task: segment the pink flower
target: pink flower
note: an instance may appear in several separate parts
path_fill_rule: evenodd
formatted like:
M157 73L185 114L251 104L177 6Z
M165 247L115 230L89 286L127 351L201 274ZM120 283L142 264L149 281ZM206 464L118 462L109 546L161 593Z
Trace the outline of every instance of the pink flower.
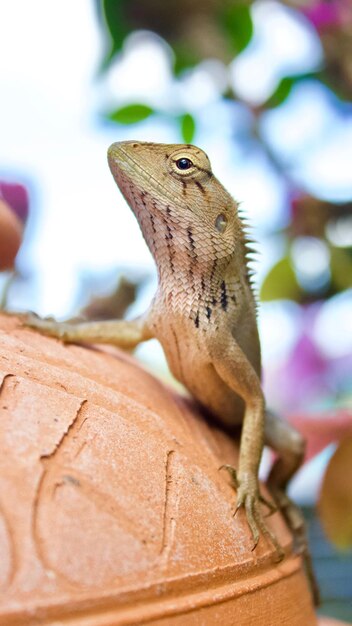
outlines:
M317 0L312 5L301 10L318 31L321 31L329 27L342 25L348 18L348 8L347 3L350 0Z
M342 440L346 437L352 435L352 410L345 408L323 413L296 413L289 416L289 420L303 435L307 442L307 447L305 461L308 461L329 445Z
M21 221L23 223L25 223L27 219L29 211L29 201L28 194L26 189L23 185L15 183L7 183L0 180L0 197L6 202Z

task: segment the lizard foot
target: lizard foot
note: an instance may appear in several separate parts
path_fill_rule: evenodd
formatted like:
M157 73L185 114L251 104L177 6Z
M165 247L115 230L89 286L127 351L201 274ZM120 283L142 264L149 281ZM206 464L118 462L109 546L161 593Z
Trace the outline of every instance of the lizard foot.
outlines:
M276 559L278 563L284 558L285 554L275 536L268 528L261 510L261 504L264 504L269 510L269 515L278 510L276 506L262 496L259 492L257 481L250 476L243 480L239 478L235 469L229 465L223 465L220 469L224 468L228 471L232 479L233 485L237 492L237 501L234 516L236 515L239 509L244 508L249 526L254 541L252 552L256 548L259 541L260 533L262 533L271 543L274 547L276 552Z
M51 318L42 318L33 312L23 315L21 320L24 326L27 326L36 330L43 334L58 338L64 341L66 337L67 333L67 324L58 322Z
M305 520L299 508L289 497L285 491L273 485L268 484L270 492L282 514L293 536L295 553L301 555L312 594L315 606L320 605L320 597L319 590L314 571L308 543Z

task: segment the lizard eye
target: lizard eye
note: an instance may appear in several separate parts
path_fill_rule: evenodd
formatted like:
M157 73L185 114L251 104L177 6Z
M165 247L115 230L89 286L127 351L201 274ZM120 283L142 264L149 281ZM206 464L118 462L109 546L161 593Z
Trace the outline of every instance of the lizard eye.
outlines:
M225 231L228 221L225 215L223 214L219 214L216 219L215 222L215 228L221 233L223 233Z
M181 170L186 170L192 167L193 166L193 162L189 159L184 157L177 160L176 163L177 168Z

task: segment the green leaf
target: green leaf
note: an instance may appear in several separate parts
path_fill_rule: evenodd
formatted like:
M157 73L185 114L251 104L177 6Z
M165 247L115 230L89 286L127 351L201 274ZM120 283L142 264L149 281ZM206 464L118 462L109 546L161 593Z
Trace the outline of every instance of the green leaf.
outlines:
M244 2L233 2L224 12L221 17L221 22L230 42L231 48L231 52L238 54L247 46L251 39L253 34L253 24L249 7Z
M311 73L307 73L299 74L283 77L279 82L277 86L272 94L264 104L264 108L273 108L279 106L284 103L291 93L294 86L301 82L309 80L320 81L322 76L316 72Z
M277 87L269 99L265 102L264 107L267 108L273 108L278 106L282 104L289 96L296 81L293 77L285 77L281 79Z
M339 291L341 291L352 287L352 251L345 249L334 247L330 247L330 259L331 281L335 288Z
M201 58L195 51L190 49L182 43L178 42L173 44L173 50L175 55L174 64L174 70L175 76L179 75L185 70L196 65L196 64L200 62Z
M186 144L192 143L195 133L196 128L196 124L193 116L187 113L180 117L181 133L183 139Z
M128 0L102 0L101 5L105 24L111 39L110 48L103 62L103 70L108 66L112 59L121 49L125 38L131 31L131 27L128 23L126 17L126 12L125 7Z
M108 113L108 118L115 122L128 125L137 123L142 121L146 119L151 116L155 112L152 108L146 105L142 104L135 103L120 108L109 114Z
M281 299L288 299L300 302L302 291L299 285L293 268L289 256L285 256L273 266L267 275L261 287L260 296L261 300L266 301Z

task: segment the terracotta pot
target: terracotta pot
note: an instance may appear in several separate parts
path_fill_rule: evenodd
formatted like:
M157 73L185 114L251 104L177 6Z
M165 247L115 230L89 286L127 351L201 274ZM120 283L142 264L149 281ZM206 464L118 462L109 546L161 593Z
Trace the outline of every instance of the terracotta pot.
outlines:
M272 515L269 522L288 554L280 565L274 564L272 547L262 537L254 553L244 514L232 517L235 499L227 474L218 470L221 463L237 463L238 446L216 426L207 424L202 416L124 353L65 345L23 327L18 319L0 315L0 504L0 580L1 584L0 625L59 624L74 626L121 626L141 624L164 626L253 626L312 626L317 624L300 558L291 552L291 538L279 514Z
M0 198L0 271L7 270L12 268L18 251L21 244L23 231L23 224L19 218L5 201Z

